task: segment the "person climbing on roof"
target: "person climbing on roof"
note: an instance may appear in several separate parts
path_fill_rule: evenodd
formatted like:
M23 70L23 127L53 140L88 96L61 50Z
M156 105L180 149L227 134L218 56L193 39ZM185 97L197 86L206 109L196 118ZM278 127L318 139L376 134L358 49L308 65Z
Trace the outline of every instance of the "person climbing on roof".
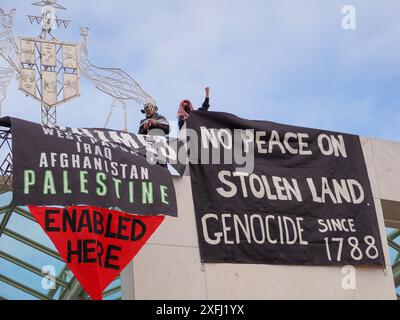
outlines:
M185 99L187 100L182 101L179 107L178 115L179 123L178 121L179 129L180 130L181 130L190 116L191 113L194 109L193 105L190 100ZM197 110L200 111L206 112L209 110L210 106L210 88L206 86L205 90L206 94L205 100L201 108Z
M170 125L168 121L167 121L165 117L157 113L158 111L158 107L152 103L147 103L142 111L142 113L146 115L146 119L142 120L140 123L139 134L142 135L165 136L169 135L170 131Z

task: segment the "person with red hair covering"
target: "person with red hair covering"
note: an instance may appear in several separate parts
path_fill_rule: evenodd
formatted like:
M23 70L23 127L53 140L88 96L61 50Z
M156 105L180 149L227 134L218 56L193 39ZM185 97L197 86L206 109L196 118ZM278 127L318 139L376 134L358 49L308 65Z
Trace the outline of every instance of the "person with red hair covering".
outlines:
M182 101L179 107L178 115L179 123L178 121L179 127L180 131L181 130L190 116L191 112L195 110L194 109L193 105L190 100L185 100L183 101ZM206 94L205 100L202 106L198 111L203 111L205 112L209 110L210 106L210 88L206 86L205 90Z

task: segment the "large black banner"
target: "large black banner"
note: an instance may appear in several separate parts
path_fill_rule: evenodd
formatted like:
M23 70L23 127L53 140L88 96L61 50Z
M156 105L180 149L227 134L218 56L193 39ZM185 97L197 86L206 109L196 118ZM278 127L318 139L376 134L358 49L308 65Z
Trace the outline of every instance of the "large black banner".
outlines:
M177 216L176 196L170 172L165 168L155 163L157 159L170 160L176 158L176 149L169 146L166 138L156 137L137 136L126 132L97 129L52 128L26 121L13 118L4 118L0 120L0 125L11 127L12 132L13 176L13 193L15 205L51 206L56 205L64 206L87 205L102 208L114 208L129 213L148 216L159 215Z
M269 122L244 120L230 114L194 112L188 121L188 134L190 138L191 170L192 185L201 255L203 263L238 263L261 264L303 265L384 265L384 259L375 207L359 137L351 135L283 125Z

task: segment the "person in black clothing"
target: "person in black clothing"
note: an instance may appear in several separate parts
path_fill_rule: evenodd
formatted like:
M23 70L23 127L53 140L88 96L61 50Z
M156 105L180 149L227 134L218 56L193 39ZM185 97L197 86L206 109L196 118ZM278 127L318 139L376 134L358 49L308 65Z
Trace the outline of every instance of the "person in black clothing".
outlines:
M142 135L165 136L169 135L170 131L170 127L169 123L164 116L158 114L158 107L151 103L147 103L142 111L142 113L146 114L146 118L140 122L139 134Z
M182 129L194 108L190 100L185 100L183 101L182 101L179 107L178 117L179 121L178 123L180 131ZM205 90L206 94L206 97L204 102L202 106L198 111L203 111L205 112L209 110L210 106L210 89L208 86Z

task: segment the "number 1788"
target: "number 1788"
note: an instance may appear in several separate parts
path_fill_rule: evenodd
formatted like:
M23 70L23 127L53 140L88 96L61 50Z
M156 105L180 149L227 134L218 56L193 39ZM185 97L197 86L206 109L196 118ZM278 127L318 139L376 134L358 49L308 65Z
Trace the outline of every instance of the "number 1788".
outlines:
M347 238L347 243L351 248L350 257L355 261L361 261L365 257L370 258L368 259L374 260L379 257L379 252L376 246L376 241L374 237L370 236L365 236L364 241L368 246L364 253L360 247L360 243L358 239L354 237ZM337 263L342 261L343 248L345 243L345 238L334 238L330 239L328 238L324 238L326 246L327 254L329 261L333 261L331 247L334 243L338 245L338 250L336 258Z

